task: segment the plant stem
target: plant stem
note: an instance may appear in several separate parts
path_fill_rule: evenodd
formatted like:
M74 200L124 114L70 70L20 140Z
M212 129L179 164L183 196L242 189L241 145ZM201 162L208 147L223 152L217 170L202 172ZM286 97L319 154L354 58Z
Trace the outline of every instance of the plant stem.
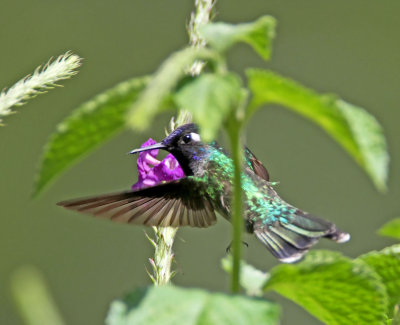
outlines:
M232 244L233 252L232 270L231 289L233 293L239 293L240 268L240 264L242 245L242 236L243 220L242 213L243 209L242 192L242 179L241 179L243 160L243 148L241 136L241 125L236 121L229 124L228 128L228 132L231 146L233 163L234 165L233 193L232 216L231 214L233 229L233 240Z
M42 274L35 267L27 265L20 268L12 275L11 282L11 292L21 316L25 324L30 325L52 324L53 325L64 325L65 323L61 316L49 291L48 286Z
M169 283L176 272L171 271L171 266L174 258L174 254L172 248L178 228L166 227L153 227L155 234L155 239L148 238L155 248L154 258L150 260L153 270L153 274L148 274L156 286L165 285ZM208 23L210 19L212 10L216 0L195 0L196 11L191 14L191 18L188 29L191 47L204 47L206 44L205 40L201 37L199 31L200 27ZM172 119L170 125L170 131L181 125L191 122L191 114L181 109L176 120ZM199 61L195 61L187 72L193 76L200 74L205 62Z
M172 248L175 236L178 228L168 227L153 227L155 234L155 239L153 240L149 238L153 244L155 248L154 259L150 259L150 262L153 268L153 275L150 275L155 285L159 286L168 284L171 280L174 274L171 270L171 266L174 258L174 254Z
M211 18L212 10L217 0L195 0L196 11L191 13L191 19L188 26L189 42L191 46L196 48L205 47L206 41L201 37L200 32L200 28L205 25L209 22ZM189 72L192 76L199 75L204 66L204 61L197 61L192 64L189 70Z

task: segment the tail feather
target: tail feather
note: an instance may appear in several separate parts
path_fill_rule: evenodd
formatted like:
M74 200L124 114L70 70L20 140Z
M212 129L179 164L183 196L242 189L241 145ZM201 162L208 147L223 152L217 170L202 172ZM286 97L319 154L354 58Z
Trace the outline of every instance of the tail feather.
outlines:
M340 230L332 223L308 214L298 209L290 220L282 218L271 224L266 224L261 221L254 222L254 232L257 237L270 251L270 252L282 262L287 263L292 263L301 259L311 246L317 243L320 237L328 238L339 243L348 241L351 238L349 234Z
M318 241L318 237L307 237L300 233L292 231L291 229L286 228L279 224L274 225L276 226L270 228L269 230L291 245L298 249L302 250L306 250Z
M264 243L273 255L281 261L287 263L291 263L301 259L303 255L308 251L306 250L299 249L292 245L287 242L279 236L272 232L262 231L254 231L259 240Z
M335 225L330 222L320 218L314 216L300 210L296 210L293 217L291 218L290 223L292 226L297 227L304 232L309 232L311 235L324 234L331 231L335 228Z

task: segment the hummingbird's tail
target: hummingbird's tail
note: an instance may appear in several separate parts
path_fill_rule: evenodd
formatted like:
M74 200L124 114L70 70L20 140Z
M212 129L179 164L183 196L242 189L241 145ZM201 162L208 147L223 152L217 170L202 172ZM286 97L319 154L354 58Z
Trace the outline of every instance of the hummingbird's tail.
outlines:
M334 224L322 219L318 218L300 210L296 211L290 220L283 218L279 218L274 223L264 224L261 220L254 223L253 230L258 239L270 250L270 252L282 262L287 263L292 263L300 260L307 251L313 245L322 237L324 237L340 243L346 242L350 239L350 235L336 228Z

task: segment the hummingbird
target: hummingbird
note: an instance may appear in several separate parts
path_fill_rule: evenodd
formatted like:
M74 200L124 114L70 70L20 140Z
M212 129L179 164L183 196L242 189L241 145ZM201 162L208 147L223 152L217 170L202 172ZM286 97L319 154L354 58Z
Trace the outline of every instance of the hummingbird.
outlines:
M119 193L103 195L60 202L58 205L70 209L119 222L151 226L168 226L175 227L188 226L206 228L217 222L217 215L230 219L231 202L234 168L232 160L224 149L216 142L206 143L202 142L197 125L191 123L180 126L172 132L161 142L130 151L131 154L157 149L166 150L176 158L184 172L184 177L171 181L164 181L151 187ZM243 215L243 224L246 231L256 236L276 258L285 263L292 263L300 260L309 249L322 237L341 243L349 240L351 235L340 230L332 223L312 215L293 206L283 200L274 189L274 183L270 182L268 171L249 149L244 147L244 168L241 176L244 208Z

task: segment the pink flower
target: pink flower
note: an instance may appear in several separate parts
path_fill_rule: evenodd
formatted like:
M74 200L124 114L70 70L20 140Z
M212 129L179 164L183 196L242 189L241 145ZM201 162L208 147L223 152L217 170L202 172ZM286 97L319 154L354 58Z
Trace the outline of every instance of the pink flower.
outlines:
M168 154L161 162L156 158L160 149L154 149L152 150L140 152L137 160L138 176L138 181L132 186L132 190L137 190L148 187L154 186L163 182L183 178L185 175L177 160L172 154ZM149 138L146 142L141 145L141 148L157 143L153 139Z

